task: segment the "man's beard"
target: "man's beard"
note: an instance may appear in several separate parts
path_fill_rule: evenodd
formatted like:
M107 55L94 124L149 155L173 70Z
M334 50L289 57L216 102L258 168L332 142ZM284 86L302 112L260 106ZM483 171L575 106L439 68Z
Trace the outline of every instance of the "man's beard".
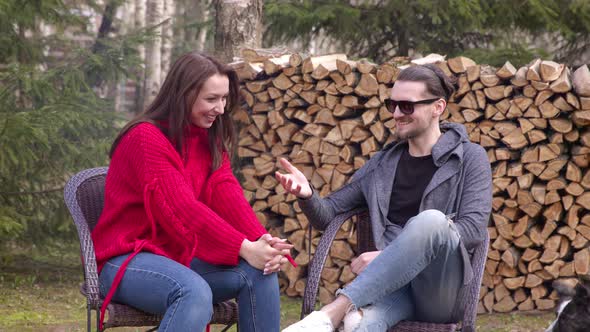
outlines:
M430 123L425 127L419 127L413 128L405 132L400 132L396 129L394 133L394 138L396 141L403 140L407 140L412 139L421 135L429 130L430 128L431 123ZM414 120L412 123L415 122Z
M395 135L396 140L406 140L411 139L417 136L417 132L416 134L415 131L410 131L405 133L401 133L397 131L396 130Z

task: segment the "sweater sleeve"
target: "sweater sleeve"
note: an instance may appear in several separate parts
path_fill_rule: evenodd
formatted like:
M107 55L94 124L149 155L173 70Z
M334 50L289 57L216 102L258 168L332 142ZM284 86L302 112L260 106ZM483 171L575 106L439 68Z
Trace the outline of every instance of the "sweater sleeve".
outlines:
M244 234L251 241L255 241L261 236L267 232L257 218L252 208L244 196L242 188L232 172L231 165L228 155L224 152L222 164L219 169L213 172L208 182L205 200L208 206L237 230Z
M203 259L213 264L236 265L239 259L239 252L242 241L247 237L238 231L205 204L197 200L193 190L184 174L182 160L177 152L157 127L147 123L142 123L131 129L119 143L114 158L127 158L129 167L127 171L135 177L138 190L144 192L144 204L149 200L145 207L149 218L153 211L155 223L169 233L184 239L198 248L215 248L216 250L203 254ZM152 237L158 236L152 228Z

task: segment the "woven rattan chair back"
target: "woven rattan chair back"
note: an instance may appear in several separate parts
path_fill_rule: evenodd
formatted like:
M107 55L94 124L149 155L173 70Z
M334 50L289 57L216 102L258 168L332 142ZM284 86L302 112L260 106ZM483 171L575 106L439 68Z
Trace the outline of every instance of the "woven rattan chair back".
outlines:
M104 192L105 176L100 175L96 175L81 183L77 191L76 198L81 209L82 213L85 217L89 230L92 231L97 223L104 205Z

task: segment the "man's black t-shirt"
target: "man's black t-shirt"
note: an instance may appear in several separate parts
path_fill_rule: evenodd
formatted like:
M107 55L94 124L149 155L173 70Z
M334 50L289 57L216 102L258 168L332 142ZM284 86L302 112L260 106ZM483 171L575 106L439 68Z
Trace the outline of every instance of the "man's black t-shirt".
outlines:
M408 149L405 149L402 153L397 167L390 200L388 216L389 221L403 227L410 218L418 214L422 197L425 190L437 168L433 161L432 155L417 157L410 156Z

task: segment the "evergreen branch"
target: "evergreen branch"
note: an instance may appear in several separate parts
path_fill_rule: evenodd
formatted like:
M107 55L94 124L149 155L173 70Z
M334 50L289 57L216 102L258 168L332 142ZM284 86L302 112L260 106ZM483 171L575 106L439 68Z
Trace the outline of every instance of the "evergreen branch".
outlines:
M0 140L3 137L7 129L8 125L8 115L5 120L4 125L1 132L0 133Z

